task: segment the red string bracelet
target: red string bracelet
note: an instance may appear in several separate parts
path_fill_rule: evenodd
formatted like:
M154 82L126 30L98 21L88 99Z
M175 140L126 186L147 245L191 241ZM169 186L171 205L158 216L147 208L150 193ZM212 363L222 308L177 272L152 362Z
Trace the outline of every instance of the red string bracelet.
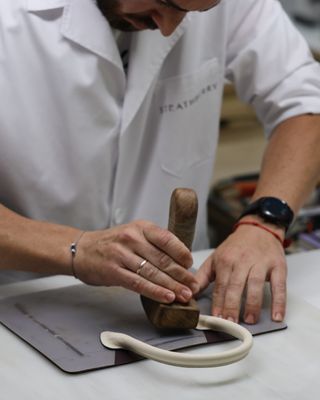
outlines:
M281 244L284 247L282 248L286 248L291 245L291 240L287 239L282 240L282 238L275 232L269 228L265 226L264 225L254 221L238 221L233 227L232 233L233 232L241 225L250 225L258 227L268 232L274 236Z

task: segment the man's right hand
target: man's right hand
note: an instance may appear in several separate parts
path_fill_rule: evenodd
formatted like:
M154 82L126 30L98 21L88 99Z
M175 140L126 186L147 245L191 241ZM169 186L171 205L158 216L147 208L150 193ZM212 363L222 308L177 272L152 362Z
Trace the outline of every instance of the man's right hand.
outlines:
M199 289L198 281L192 273L188 271L193 262L191 253L183 243L169 231L161 228L148 221L138 220L125 225L120 225L106 230L86 232L79 242L76 255L74 259L74 267L77 277L84 282L92 285L121 286L160 302L169 303L175 300L186 303ZM144 260L148 261L140 267Z

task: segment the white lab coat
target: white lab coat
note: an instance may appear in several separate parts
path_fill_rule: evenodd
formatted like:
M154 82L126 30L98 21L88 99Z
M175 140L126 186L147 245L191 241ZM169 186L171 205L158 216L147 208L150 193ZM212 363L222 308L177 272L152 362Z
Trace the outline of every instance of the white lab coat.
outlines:
M104 228L143 217L166 227L170 194L175 187L192 187L198 192L200 206L195 245L196 249L206 247L206 202L217 143L222 90L226 78L234 82L240 97L254 106L268 133L281 121L291 116L308 112L320 113L320 93L319 66L313 62L306 45L274 0L226 0L207 13L189 13L171 37L165 38L157 31L148 31L132 34L129 68L126 78L112 31L92 0L9 0L0 3L0 202L17 212L35 219L48 220L79 227L86 230Z

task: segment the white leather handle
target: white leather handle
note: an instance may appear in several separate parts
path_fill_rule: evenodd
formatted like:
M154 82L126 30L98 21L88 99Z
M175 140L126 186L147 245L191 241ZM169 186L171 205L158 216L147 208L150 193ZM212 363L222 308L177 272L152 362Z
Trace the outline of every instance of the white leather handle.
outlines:
M200 315L198 324L196 329L204 330L208 329L227 333L243 342L238 346L229 350L209 355L197 355L187 354L165 350L149 345L130 336L125 334L107 331L101 333L100 338L103 345L110 349L124 349L132 351L144 357L166 364L184 367L215 367L230 364L238 361L247 356L253 344L253 339L251 333L243 327L233 322L224 319L206 315Z

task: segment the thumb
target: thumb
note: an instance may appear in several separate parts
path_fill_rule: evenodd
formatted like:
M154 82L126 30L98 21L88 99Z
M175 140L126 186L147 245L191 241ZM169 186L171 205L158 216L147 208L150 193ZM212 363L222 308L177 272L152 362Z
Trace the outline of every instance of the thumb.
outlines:
M215 278L215 274L214 270L212 257L209 257L200 267L198 271L196 272L195 276L197 280L200 285L200 291L201 291L207 287Z

